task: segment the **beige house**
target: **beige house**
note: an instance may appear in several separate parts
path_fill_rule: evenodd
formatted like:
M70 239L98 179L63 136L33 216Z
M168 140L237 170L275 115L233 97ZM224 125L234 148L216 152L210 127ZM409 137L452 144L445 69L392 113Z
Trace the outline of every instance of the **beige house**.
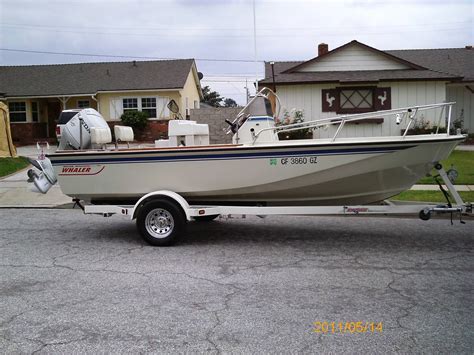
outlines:
M464 126L470 133L474 133L474 50L469 45L465 48L382 51L356 41L352 41L329 52L327 44L319 44L318 55L310 60L295 62L274 62L273 69L269 62L265 63L265 79L260 81L260 85L275 88L285 110L295 109L303 110L305 120L325 118L346 114L367 112L451 101L457 101L453 111L453 119L464 120ZM400 135L401 130L394 120L380 117L349 125L341 132L341 136L351 137L356 136ZM330 127L325 130L318 130L313 134L318 138L332 137L335 127ZM423 118L427 121L435 122L436 112Z
M0 100L6 103L9 108L13 141L20 143L31 143L42 139L55 138L56 121L61 111L67 109L91 107L98 110L111 125L120 122L120 117L124 111L131 110L146 111L149 115L149 124L144 139L153 139L166 133L166 120L173 118L167 107L170 100L174 100L178 105L182 116L187 118L192 108L198 108L202 93L197 69L194 59L185 60L147 61L92 63L49 65L13 66L0 66Z

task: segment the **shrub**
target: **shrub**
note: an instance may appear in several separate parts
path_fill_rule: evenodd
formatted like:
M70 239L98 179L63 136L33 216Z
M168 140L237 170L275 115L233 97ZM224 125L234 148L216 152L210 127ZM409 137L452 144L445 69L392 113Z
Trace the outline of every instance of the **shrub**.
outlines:
M289 113L287 109L283 113L283 119L281 120L277 118L275 122L276 127L283 126L291 124L304 124L304 112L301 110L293 109ZM280 140L305 139L312 139L312 130L309 128L302 128L302 129L291 131L281 132L277 132Z
M127 111L122 114L120 118L124 125L129 126L135 129L143 129L147 126L149 117L147 113L146 112L136 111Z

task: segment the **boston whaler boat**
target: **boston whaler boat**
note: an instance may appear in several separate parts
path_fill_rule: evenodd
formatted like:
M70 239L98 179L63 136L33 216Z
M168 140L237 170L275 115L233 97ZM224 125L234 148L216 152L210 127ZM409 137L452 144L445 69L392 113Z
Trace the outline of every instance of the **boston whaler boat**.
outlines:
M230 127L227 133L233 134L233 144L209 145L208 126L180 119L169 121L169 139L156 141L153 148L120 148L117 143L127 143L133 140L133 130L129 127L115 126L115 148L106 147L112 141L110 129L97 111L90 109L82 110L65 126L58 151L44 159L31 162L41 171L30 170L29 175L37 190L44 193L58 180L64 194L71 196L81 207L84 200L86 213L99 213L107 216L118 213L136 218L139 230L146 240L155 245L166 245L174 242L183 231L186 220L215 218L220 214L379 214L395 214L418 213L422 219L428 219L432 212L466 212L472 208L469 204L464 204L438 162L448 157L457 144L465 139L465 135L435 132L428 135L407 135L421 112L430 110L439 115L438 128L446 119L446 128L451 126L451 103L445 103L335 117L281 126L275 125L279 103L278 97L265 87L250 101L233 122L227 121ZM397 206L379 203L410 188L422 177L428 174L436 167L455 200L455 206L448 202L448 206ZM341 133L346 123L360 121L371 117L386 117L406 126L402 136L340 138ZM333 136L327 139L279 140L278 133L304 129L325 129L329 126L337 127Z

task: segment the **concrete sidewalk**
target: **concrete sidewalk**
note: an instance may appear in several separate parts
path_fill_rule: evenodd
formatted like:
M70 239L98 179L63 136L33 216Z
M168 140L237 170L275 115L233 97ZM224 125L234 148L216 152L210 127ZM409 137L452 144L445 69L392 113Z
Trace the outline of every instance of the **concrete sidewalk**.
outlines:
M57 208L71 203L72 199L61 192L59 185L53 186L47 194L35 193L31 191L32 184L27 183L27 172L31 166L21 171L5 178L0 178L0 208ZM33 158L37 158L39 153L36 146L17 147L17 155ZM50 146L50 149L44 151L45 154L54 152L57 146Z

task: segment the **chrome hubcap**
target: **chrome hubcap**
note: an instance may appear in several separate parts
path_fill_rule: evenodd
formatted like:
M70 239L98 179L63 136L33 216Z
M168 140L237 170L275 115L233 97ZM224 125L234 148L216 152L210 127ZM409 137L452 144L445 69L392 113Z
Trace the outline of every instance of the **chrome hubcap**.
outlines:
M145 219L145 223L146 229L149 234L155 238L164 238L170 235L174 228L174 220L171 214L166 210L159 208L150 211Z

